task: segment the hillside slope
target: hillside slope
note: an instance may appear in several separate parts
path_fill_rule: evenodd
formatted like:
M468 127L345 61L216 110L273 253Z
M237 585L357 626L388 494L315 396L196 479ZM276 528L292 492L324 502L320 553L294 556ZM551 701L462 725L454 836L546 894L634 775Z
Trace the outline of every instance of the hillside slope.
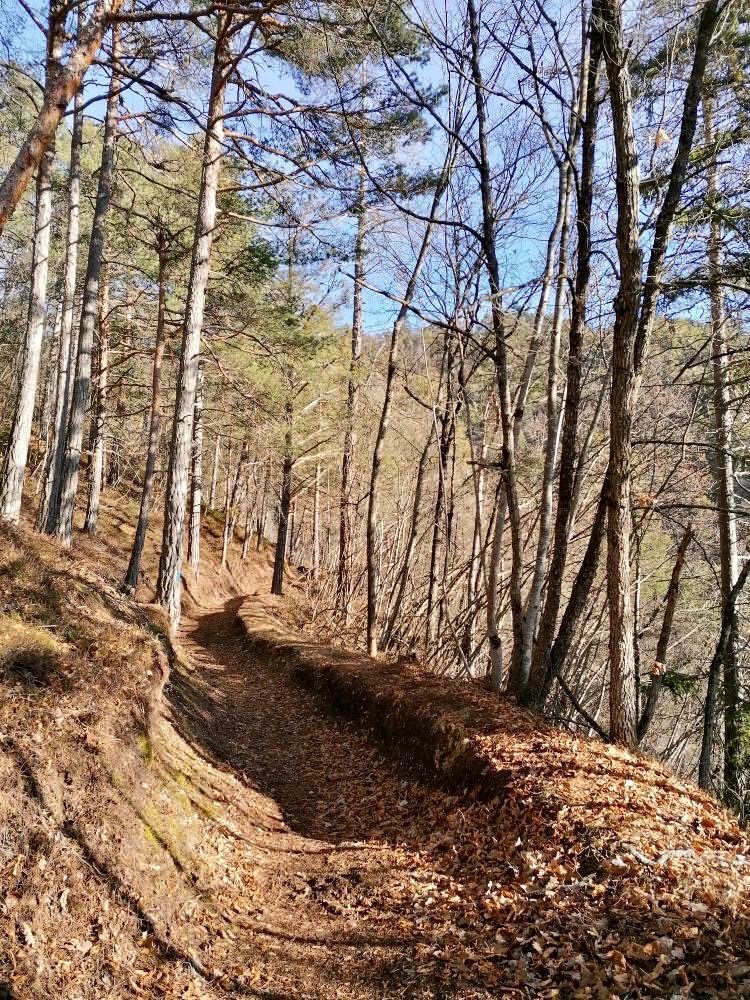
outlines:
M703 795L647 759L558 731L473 689L316 645L292 622L303 613L267 596L270 563L266 552L219 572L209 524L201 580L188 576L185 622L175 647L165 637L160 613L121 597L117 589L129 540L129 513L122 500L107 505L100 539L81 539L72 554L22 528L0 534L0 872L0 995L11 997L239 997L738 996L750 993L750 851L732 818ZM156 548L152 538L142 597L147 601Z

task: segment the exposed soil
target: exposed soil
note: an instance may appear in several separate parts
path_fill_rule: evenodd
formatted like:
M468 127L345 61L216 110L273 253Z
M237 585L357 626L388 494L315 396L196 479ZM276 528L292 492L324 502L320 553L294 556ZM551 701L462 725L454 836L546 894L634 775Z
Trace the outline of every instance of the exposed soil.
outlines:
M361 730L329 714L314 695L298 685L288 673L271 668L256 658L236 613L243 599L233 599L222 609L189 616L180 636L194 670L176 674L168 693L177 730L201 753L242 777L249 789L265 796L265 826L255 831L258 866L254 890L257 908L252 921L239 921L257 939L264 980L282 995L292 997L395 997L486 996L485 990L461 985L446 971L447 982L440 986L431 967L421 972L414 960L415 948L430 941L413 920L404 920L403 898L412 895L414 882L429 886L432 877L419 850L435 832L435 810L447 808L450 797L412 781L381 755Z
M269 596L270 552L262 551L243 563L234 542L228 569L219 567L217 526L207 518L201 576L186 573L185 614L176 650L163 632L163 615L150 608L159 530L153 525L138 605L118 592L133 530L116 497L104 505L101 535L65 551L27 529L0 533L0 998L18 1000L225 999L338 1000L517 997L729 997L750 995L750 848L733 818L702 793L648 758L564 732L475 688L323 646L303 631L304 601L292 586L283 603Z

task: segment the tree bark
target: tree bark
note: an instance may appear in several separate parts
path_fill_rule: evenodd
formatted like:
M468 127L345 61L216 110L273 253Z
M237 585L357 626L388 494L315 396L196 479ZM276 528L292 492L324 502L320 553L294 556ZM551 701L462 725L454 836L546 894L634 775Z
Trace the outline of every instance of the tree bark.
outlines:
M657 644L649 692L638 723L638 742L643 740L653 720L662 686L670 637L679 590L679 583L688 547L693 536L692 526L688 525L681 540L665 598L663 619Z
M720 199L719 168L716 160L712 99L703 99L705 141L710 157L707 181L708 195L711 217L708 241L708 254L712 334L711 357L713 396L713 435L715 447L713 469L717 493L721 579L722 619L726 611L728 602L738 575L739 564L734 485L733 435L726 328L727 320L723 290L721 283L723 265L722 242L723 233L719 215ZM724 792L729 804L735 805L740 783L740 763L741 745L740 718L741 700L736 601L731 615L729 631L723 651L722 669L724 692ZM715 714L715 706L710 706L710 714Z
M267 511L268 494L271 471L271 466L269 461L265 461L264 467L263 483L257 508L256 531L257 532L256 551L261 551L265 535L265 531Z
M455 346L449 341L446 345L446 394L445 403L440 419L440 436L438 450L438 475L435 502L433 512L432 535L428 579L425 637L425 654L429 655L434 640L436 628L436 598L439 572L438 567L441 537L446 534L444 516L446 490L449 474L449 462L452 444L455 432L455 405L453 379L453 366L455 359Z
M709 667L707 692L704 708L704 721L701 752L699 763L699 786L706 791L711 791L711 778L710 774L711 756L715 731L716 707L719 685L719 681L728 643L736 615L736 602L750 573L750 558L744 564L726 602L723 610L720 633L716 648Z
M541 610L541 603L550 542L553 501L553 490L559 426L558 371L564 300L568 280L567 263L570 201L572 184L572 169L568 161L560 164L560 188L559 195L561 214L559 254L556 295L550 334L547 387L547 418L538 538L532 581L527 601L524 619L523 640L519 669L519 682L523 688L527 687L531 672L534 640Z
M58 69L46 87L41 108L33 125L0 187L0 235L23 194L34 171L39 167L46 152L52 143L59 124L71 99L80 87L83 76L99 50L110 19L121 8L123 0L97 0L90 19L81 29L78 34L77 44L66 64ZM67 9L65 4L56 2L55 7L61 11Z
M54 532L66 546L72 544L73 520L76 498L86 410L90 390L92 353L99 301L99 288L104 256L106 225L112 194L119 94L121 87L117 66L119 55L119 25L113 25L112 37L111 77L104 126L103 146L93 221L89 244L89 251L81 312L75 376L60 484L60 504Z
M402 607L418 537L419 516L421 512L422 497L430 450L435 439L435 423L433 419L428 437L420 457L417 473L409 533L401 566L397 579L395 596L381 634L379 646L384 650L388 650L393 634L402 611Z
M222 568L226 565L229 545L234 533L239 512L240 492L242 486L244 469L249 457L249 450L247 442L243 442L230 491L228 481L227 488L227 503L225 509L225 518L223 534L221 564Z
M168 612L173 628L177 626L180 617L183 528L187 499L195 401L205 300L209 274L210 256L216 217L216 202L223 150L223 115L231 14L220 16L215 48L208 122L205 139L197 221L186 304L183 335L167 481L164 526L156 596L157 600Z
M84 531L92 536L97 532L101 493L104 479L105 449L107 426L107 401L109 354L108 329L109 299L109 287L108 278L104 277L101 286L99 308L97 356L97 371L95 383L95 401L90 452L91 456L88 473L88 494L87 507L84 522Z
M368 502L366 537L367 553L367 640L368 656L377 657L378 647L377 620L377 512L379 484L384 448L392 408L400 339L432 238L438 210L449 181L452 168L454 151L450 148L441 175L433 195L429 217L420 248L411 272L391 334L383 403L381 411L371 465L370 488Z
M279 521L275 551L271 593L278 596L283 594L283 581L289 526L290 509L292 498L292 473L294 461L292 454L292 427L293 413L291 401L285 404L285 416L287 427L285 434L285 450L282 467L282 476L279 511Z
M639 240L640 176L634 130L632 93L619 0L602 0L597 8L610 91L615 147L617 211L616 241L620 273L614 309L610 411L609 487L607 541L607 591L609 611L610 705L610 734L613 740L627 744L637 743L637 722L635 692L635 660L633 640L633 616L630 577L632 442L631 435L635 398L635 373L634 352L641 296L643 259Z
M218 482L218 474L220 462L220 435L217 433L214 450L213 458L212 473L209 492L208 502L207 506L208 510L213 510L215 505Z
M165 341L166 290L166 246L163 232L159 232L158 247L159 262L157 319L152 374L152 386L147 454L138 520L129 562L124 581L124 590L128 593L135 593L139 579L141 562L147 533L160 440L161 410L160 390Z
M496 250L495 215L491 184L491 165L488 142L484 85L480 61L480 32L475 0L467 0L470 35L470 55L475 98L479 148L479 166L482 209L482 248L490 285L492 326L494 335L495 368L502 432L502 443L500 465L509 520L511 539L510 599L514 642L511 671L511 686L515 692L523 689L520 671L520 658L523 641L523 610L521 590L523 563L520 514L516 478L513 426L499 263Z
M366 193L366 173L361 169L359 177L357 208L357 228L355 248L352 325L351 330L351 354L347 396L346 427L343 446L340 504L338 576L336 601L338 613L348 622L350 614L352 559L354 524L354 513L352 499L356 466L356 422L358 405L363 326L364 263L367 217L365 201Z
M83 93L80 87L75 95L68 182L68 220L66 242L62 313L61 344L58 367L56 402L51 450L51 460L44 486L44 498L38 521L38 529L53 534L59 511L60 485L63 462L71 393L77 354L77 337L73 336L80 222L81 155L83 132ZM78 7L79 32L83 8Z
M202 509L203 468L203 370L200 366L197 377L193 439L190 508L188 535L188 560L196 576L200 573L200 540Z
M620 0L599 0L593 20L599 23L609 84L614 134L618 215L616 237L620 270L613 335L613 362L610 410L610 439L608 541L608 600L610 615L610 710L612 739L631 744L637 739L632 608L630 589L630 539L631 427L640 377L653 324L670 234L689 165L711 39L720 14L718 0L709 0L701 11L696 34L693 63L683 102L680 135L662 205L656 219L645 282L642 277L642 255L639 243L639 215L640 201L638 160L633 128L633 106Z
M320 489L321 467L319 459L316 463L315 478L313 488L312 534L311 544L312 550L312 580L317 581L320 575L320 561L321 557L320 546Z
M566 387L558 479L557 507L548 578L554 584L547 587L543 609L540 616L529 681L524 698L529 703L540 705L549 689L550 655L554 640L562 593L561 587L567 562L571 513L575 482L578 425L581 402L586 314L591 272L591 230L593 206L595 159L598 113L597 86L602 56L601 35L592 22L586 88L586 111L582 129L582 158L578 191L578 206L576 219L577 245L576 275L572 303L566 371Z
M14 411L8 445L0 477L0 520L17 523L20 517L23 483L31 437L35 402L40 367L47 300L47 292L52 221L52 172L55 150L54 129L31 170L38 164L31 283L23 350L21 381ZM57 86L60 73L60 62L64 41L64 2L53 0L50 4L48 41L44 97L45 103ZM0 201L0 219L3 206Z
M506 507L504 497L504 483L501 477L497 484L494 522L487 583L487 624L490 664L490 672L489 681L491 690L497 694L501 691L503 682L504 662L502 641L498 623L500 581L502 565L502 549L505 521Z

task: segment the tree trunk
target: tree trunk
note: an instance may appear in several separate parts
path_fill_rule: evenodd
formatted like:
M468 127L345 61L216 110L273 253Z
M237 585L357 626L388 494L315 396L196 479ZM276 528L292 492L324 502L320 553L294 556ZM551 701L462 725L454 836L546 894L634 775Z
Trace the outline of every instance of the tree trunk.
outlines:
M638 159L633 129L633 106L620 0L599 0L594 21L602 34L604 56L609 81L614 135L618 216L616 234L620 272L613 333L612 387L610 405L610 437L608 543L608 600L610 615L610 710L612 739L627 743L636 742L636 721L632 606L630 591L630 537L631 427L640 377L653 325L670 233L688 170L711 39L721 12L717 0L709 0L702 9L697 28L693 62L683 102L680 136L661 208L656 218L645 283L642 279L642 255L639 243L639 215L640 201Z
M66 64L58 67L46 86L42 105L35 122L0 187L0 235L17 206L33 173L40 165L47 150L53 142L60 121L71 99L80 87L85 72L98 52L110 18L118 12L124 0L97 0L91 18L78 32L77 44ZM61 12L67 9L67 4L55 2L55 10Z
M31 283L23 352L21 382L14 411L7 450L0 477L0 520L18 523L21 509L23 482L28 456L41 358L47 299L47 291L52 221L52 172L55 150L53 129L42 151L29 172L38 164ZM65 37L64 24L64 4L57 0L50 3L48 45L44 99L46 103L57 86L60 70L60 61ZM2 194L0 190L0 219L2 219Z
M314 482L312 522L312 580L317 581L320 575L320 487L321 467L319 459L316 463L315 479Z
M643 740L654 717L666 667L666 661L673 620L679 591L679 583L688 547L693 536L692 526L688 525L681 540L665 598L663 619L657 644L649 691L646 702L638 722L638 742Z
M633 121L633 104L627 51L623 36L620 0L601 0L598 13L610 90L615 148L617 208L616 240L620 273L614 309L612 381L610 403L610 430L607 547L607 593L609 610L610 706L610 735L613 740L627 744L637 743L637 721L635 695L635 666L630 566L631 520L630 496L632 468L631 432L635 399L635 345L642 286L642 254L639 241L640 177Z
M547 419L538 539L532 581L525 612L523 642L519 670L519 681L525 690L528 684L531 672L534 639L541 610L541 603L550 542L553 501L554 474L557 451L559 423L558 373L561 331L563 319L563 309L568 277L567 264L570 201L572 184L572 168L568 162L560 163L560 184L561 220L557 288L550 337L547 388Z
M218 480L218 474L220 462L220 436L217 432L214 450L211 481L207 506L208 510L213 510L215 505Z
M210 255L216 216L216 201L223 149L223 114L231 14L220 16L214 57L208 122L205 139L197 221L186 304L184 326L166 490L165 517L156 596L158 602L167 609L174 629L180 618L183 528L187 499L195 401L206 290L209 276Z
M540 616L529 681L524 698L527 702L540 705L549 687L551 673L549 660L556 629L568 552L571 507L573 502L577 449L577 434L581 401L586 313L591 273L591 237L596 141L598 118L597 86L602 56L600 32L591 30L586 89L586 112L582 130L582 156L578 194L578 207L576 219L577 245L576 275L572 303L566 371L566 389L558 479L557 508L548 576L556 584L547 588L543 609Z
M203 451L203 370L200 366L197 377L193 440L190 511L188 535L188 557L190 565L197 577L200 571L200 540L202 509Z
M261 551L265 535L269 482L270 482L271 466L270 462L266 461L260 498L257 507L257 516L256 527L257 533L256 550Z
M502 547L505 523L506 507L504 496L504 484L501 477L497 485L494 522L487 583L487 624L490 664L490 687L493 692L500 693L503 682L504 663L502 641L498 623L500 581L502 562Z
M234 488L231 472L232 454L232 443L230 438L229 445L227 451L225 482L224 517L223 521L222 542L222 548L220 564L223 569L226 563L229 536L230 512L231 500Z
M99 310L97 356L98 360L95 390L95 403L92 429L88 481L89 485L87 507L84 522L84 531L91 535L95 535L97 530L101 493L104 477L105 446L107 429L107 397L109 360L108 355L108 333L109 291L108 278L104 277L101 286Z
M60 301L55 308L52 333L47 350L46 361L42 362L45 373L40 410L38 421L38 447L41 454L41 473L37 482L36 491L37 496L43 487L47 477L47 472L51 459L51 440L52 422L56 399L56 372L59 365L61 342L62 304Z
M455 406L453 380L454 353L452 345L448 344L446 350L446 397L444 409L440 419L440 436L438 452L438 479L433 513L432 536L428 580L425 638L425 654L429 655L434 639L436 626L435 615L438 574L441 535L445 535L444 515L445 501L451 447L455 431Z
M706 791L711 790L711 779L710 775L711 755L714 738L716 713L715 709L722 666L726 655L726 650L736 615L735 605L750 572L750 560L747 560L742 568L723 609L719 639L708 671L708 684L704 710L704 721L701 751L699 765L699 786Z
M380 647L387 651L402 610L403 601L411 570L411 565L417 542L419 521L425 477L428 467L428 460L431 447L435 439L436 430L434 419L427 440L421 454L417 473L409 533L401 566L397 580L395 597L391 605L387 620L383 628L380 640Z
M225 510L225 519L222 546L221 567L225 566L227 562L229 544L234 535L241 500L240 493L243 481L245 468L249 455L249 448L247 442L243 442L241 449L230 492L228 483L228 498Z
M283 579L288 533L290 510L292 498L292 472L293 468L292 445L292 424L293 414L291 402L287 402L285 409L287 428L285 435L285 451L282 468L282 477L279 512L279 521L275 552L271 593L278 596L283 594Z
M103 262L107 219L112 193L120 80L117 70L119 54L119 25L114 25L112 35L111 77L105 118L103 145L93 223L90 237L87 269L82 302L75 377L60 485L60 504L54 531L64 544L70 546L72 542L73 524L86 410L90 390L92 353L99 301L99 288Z
M557 635L544 661L545 667L537 692L537 704L542 705L546 699L553 681L559 676L580 622L589 601L589 596L597 573L603 540L605 535L609 481L609 470L606 471L586 549L572 586L570 596L560 623Z
M256 507L258 499L258 485L257 481L256 468L253 468L253 475L254 497L251 504L249 493L249 479L247 486L247 492L245 504L245 519L243 535L243 541L241 553L241 561L245 561L248 555L252 536L253 517L256 512Z
M140 568L148 527L160 438L160 389L165 337L166 291L166 249L163 232L159 232L159 257L157 322L152 372L152 388L147 456L137 525L129 562L124 581L124 590L129 593L135 593L140 573Z
M429 218L417 256L401 302L401 307L393 325L390 342L384 396L372 459L366 533L367 567L367 644L369 656L376 657L378 649L377 620L377 564L376 541L378 491L385 440L389 426L392 407L400 338L427 254L434 230L437 213L449 181L452 168L454 152L451 147L448 152L442 173L433 195Z
M350 612L352 558L354 519L352 496L355 478L356 422L358 404L363 325L363 292L365 242L367 220L365 203L366 191L366 173L361 169L359 179L357 209L357 230L355 246L353 305L351 336L351 354L347 401L346 426L343 448L340 507L338 578L336 599L338 612L348 623Z
M708 173L708 200L712 211L708 243L712 335L711 360L713 391L713 435L715 448L713 466L716 487L720 549L722 618L725 613L738 573L739 565L734 487L733 436L726 327L727 321L723 289L720 282L723 268L722 240L723 236L719 213L720 203L719 169L716 161L712 99L703 98L705 142L711 156ZM727 804L735 805L739 791L741 742L740 719L741 697L739 667L737 613L735 605L731 618L721 666L724 689L724 796ZM708 709L715 714L715 704Z
M38 521L38 529L53 534L59 511L60 487L71 394L77 354L77 337L73 337L80 223L80 198L81 158L83 127L83 93L80 87L75 96L68 183L68 221L66 243L62 314L61 347L58 366L56 402L51 450L51 460L44 491L44 499ZM83 7L78 7L79 32Z
M468 0L467 6L469 18L471 67L475 98L479 148L479 167L482 210L482 248L490 286L492 327L494 335L495 367L502 433L502 444L500 465L504 483L511 538L510 599L514 640L511 673L511 685L514 690L521 691L520 658L523 640L523 611L521 589L523 561L520 514L515 469L515 458L507 350L505 335L499 263L496 250L495 211L493 204L491 178L492 171L487 132L485 93L480 61L480 32L475 0Z

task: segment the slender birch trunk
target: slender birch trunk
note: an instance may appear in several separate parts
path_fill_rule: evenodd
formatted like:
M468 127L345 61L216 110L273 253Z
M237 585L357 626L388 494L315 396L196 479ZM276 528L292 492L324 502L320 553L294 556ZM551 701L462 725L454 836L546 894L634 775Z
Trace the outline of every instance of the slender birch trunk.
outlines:
M467 0L470 35L470 54L478 136L480 186L482 209L482 248L490 286L492 324L494 339L496 377L502 429L501 472L504 480L511 539L510 600L514 641L511 674L517 676L516 664L520 657L523 640L523 610L521 588L523 565L520 513L516 477L512 411L500 276L500 267L496 252L495 211L493 200L491 178L492 173L487 132L487 116L484 85L480 59L480 30L475 0Z
M161 425L161 407L160 390L165 341L166 294L166 246L163 232L159 232L158 252L159 260L157 320L152 373L152 385L147 454L138 520L129 562L124 581L124 590L128 593L135 593L139 579L141 562L148 528L160 439Z
M693 536L692 526L688 525L681 540L665 598L663 618L655 654L655 659L651 672L651 682L645 704L638 723L638 742L643 740L654 717L663 683L670 637L679 591L679 584L688 548Z
M90 389L92 355L99 300L99 288L104 256L107 218L110 206L113 182L118 106L121 85L117 67L119 56L119 26L115 24L112 31L111 77L104 126L103 146L82 303L75 376L61 477L59 510L55 525L55 533L65 545L71 546L73 533L73 518L76 499L86 411Z
M733 435L726 326L727 320L721 277L723 268L722 239L723 235L719 214L720 198L719 169L716 159L712 99L703 98L705 144L711 155L708 173L708 199L712 210L708 242L712 336L711 347L711 364L713 391L713 436L715 448L713 465L718 511L722 612L723 616L739 572L739 564L734 487ZM726 803L736 805L740 775L739 757L741 752L740 713L741 701L739 671L737 612L735 605L731 619L721 665L724 690L724 786ZM715 697L711 706L707 704L706 710L713 718L716 710Z
M219 16L212 77L208 121L205 139L197 221L186 304L183 334L166 490L164 527L157 585L156 599L168 612L174 629L180 618L183 529L188 492L195 401L206 290L208 284L211 249L216 218L216 202L223 150L224 123L223 118L231 14Z
M567 254L569 209L572 179L570 171L566 169L563 215L555 306L551 326L547 386L547 422L544 455L538 537L532 582L527 601L524 623L523 645L520 660L518 683L525 689L530 678L534 639L541 609L542 593L545 579L552 524L554 476L557 452L559 424L559 390L558 369L563 310L567 281Z
M31 437L35 402L42 352L42 345L47 304L47 292L52 220L52 170L55 153L54 128L38 161L31 281L20 384L12 421L8 445L0 476L0 519L16 524L20 518L23 484ZM60 74L60 61L65 37L64 24L64 4L58 0L50 3L48 42L44 99L46 103L57 87ZM0 201L0 218L3 209Z
M338 577L336 599L338 613L348 622L350 615L350 600L352 588L352 557L354 526L354 513L352 501L356 466L356 421L358 408L363 326L364 264L367 216L365 201L366 195L366 173L361 169L359 177L357 205L357 228L355 248L352 325L351 330L351 355L347 397L346 428L343 447L340 504Z
M292 431L293 410L291 402L287 402L285 408L285 415L287 426L285 434L285 449L282 467L282 476L279 511L279 521L275 551L271 593L278 596L282 596L285 560L289 528L290 511L292 500L292 479L293 463L292 448L293 444Z
M193 440L190 507L190 513L188 535L188 560L196 576L200 573L200 538L202 511L203 469L203 370L200 366L197 377Z
M367 563L367 640L368 656L377 657L378 647L377 620L378 579L377 556L377 518L380 478L384 447L392 411L400 339L431 241L439 208L450 178L454 153L452 147L448 153L441 177L436 187L432 200L428 223L402 299L402 303L392 329L389 351L384 396L372 458L366 529Z
M209 492L208 502L207 506L208 510L213 510L215 505L218 482L218 474L220 462L220 436L217 432L215 443L213 456L212 473Z
M56 402L51 450L51 460L44 490L44 498L38 521L38 529L53 534L59 511L60 487L69 411L77 354L77 337L73 336L80 222L81 155L83 134L83 92L81 87L75 95L68 183L68 216L62 308L61 348L58 365ZM79 8L79 32L83 8Z
M109 279L105 276L102 281L99 308L97 357L97 373L95 383L95 404L91 440L87 507L84 522L84 532L94 536L97 530L102 486L104 481L105 447L107 428L107 401L109 358L108 327L109 299Z
M572 302L566 372L566 387L558 477L557 506L548 577L555 585L547 587L543 608L539 617L537 635L525 697L527 702L539 705L550 684L550 654L554 642L568 552L571 512L575 483L578 423L581 405L585 323L591 271L591 233L598 110L597 87L602 57L601 36L592 29L588 58L585 107L586 111L582 129L582 153L576 222L577 240L576 274Z

